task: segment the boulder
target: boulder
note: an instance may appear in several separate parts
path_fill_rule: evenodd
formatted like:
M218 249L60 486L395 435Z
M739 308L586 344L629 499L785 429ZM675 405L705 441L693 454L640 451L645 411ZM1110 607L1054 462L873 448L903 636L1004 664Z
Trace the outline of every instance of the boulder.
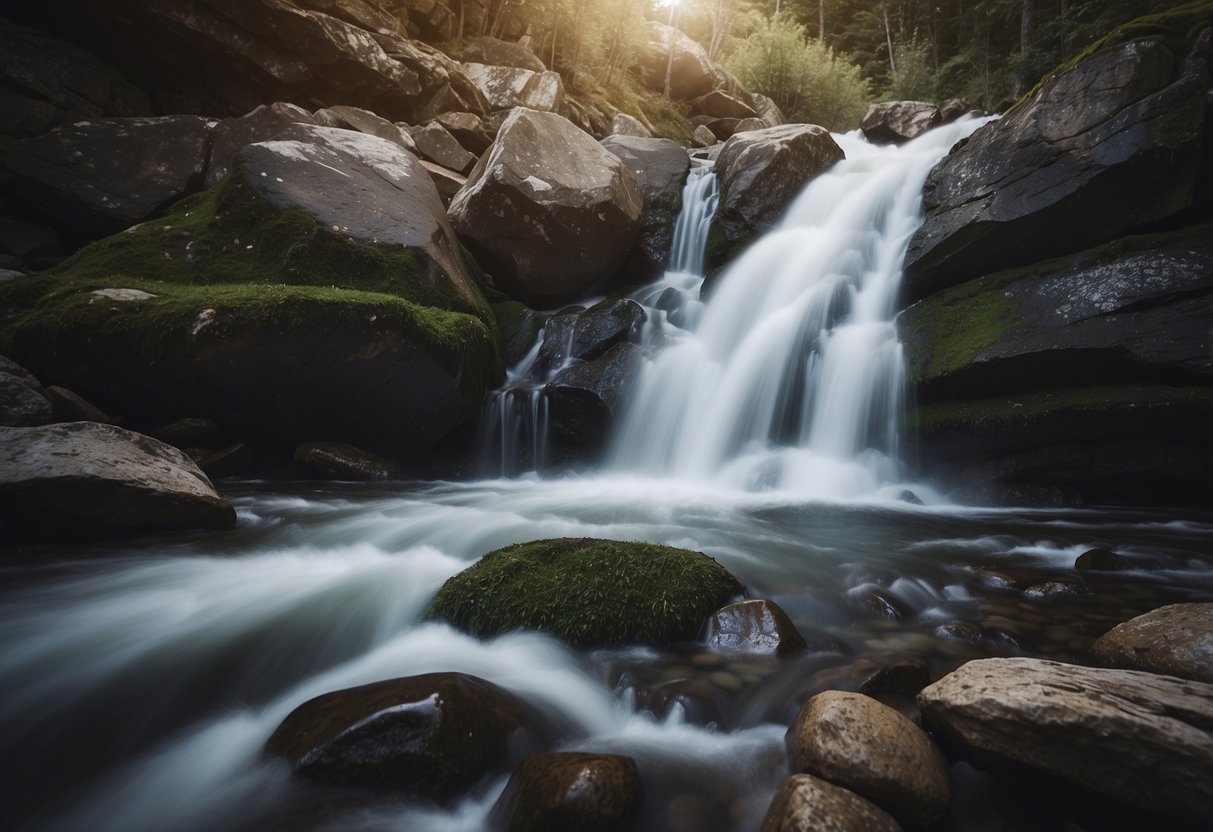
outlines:
M652 133L639 119L626 113L616 113L612 120L608 132L608 137L629 137L652 138Z
M169 116L157 118L126 118L85 121L56 129L48 134L14 143L3 160L10 179L8 186L30 216L47 222L79 243L116 232L156 215L173 202L201 188L209 152L211 125L199 116Z
M908 292L915 297L1007 267L1031 263L1112 240L1132 230L1172 217L1192 205L1197 193L1205 120L1207 78L1187 69L1162 41L1140 40L1101 50L1077 65L1053 76L1038 92L999 121L985 125L951 153L929 174L924 193L926 219L910 241L905 263Z
M633 175L643 194L644 206L639 237L626 262L629 274L639 282L652 281L663 273L670 253L674 230L682 202L682 193L690 168L690 161L685 149L671 140L622 136L611 136L602 140L601 145L621 160Z
M641 304L629 299L603 301L579 314L573 327L569 350L570 357L584 361L593 361L600 357L617 344L636 340L647 316Z
M971 661L923 691L918 700L925 720L957 753L981 766L1000 765L1033 772L1097 794L1102 801L1207 824L1213 821L1213 750L1213 685L1135 671L1089 668L1030 658L1000 658Z
M6 356L0 354L0 372L17 378L23 383L36 390L41 390L42 386L38 379L24 367L17 362Z
M719 652L762 655L787 656L806 651L808 646L787 614L776 603L763 599L754 599L727 605L714 613L708 624L707 645Z
M891 101L870 105L861 122L860 128L868 140L877 143L901 144L918 137L943 122L939 108L927 102L915 101Z
M634 759L626 756L570 752L550 752L525 759L511 776L505 790L493 808L491 816L498 827L515 832L556 832L573 829L589 832L623 832L634 827L642 798L641 782Z
M146 116L153 112L146 95L126 81L121 74L86 51L44 33L0 19L0 136L29 137L42 135L57 127L92 118Z
M409 794L447 805L489 777L502 773L528 753L542 750L554 734L525 702L497 685L477 677L459 673L434 673L382 681L349 689L327 693L301 704L284 719L265 744L268 752L287 761L296 776L325 783Z
M941 123L945 124L954 122L967 113L971 112L969 105L962 99L956 98L952 98L943 103L940 107L940 115Z
M544 328L544 318L542 314L517 301L505 301L492 304L493 311L501 341L502 355L507 367L515 367L533 348L539 334Z
M413 153L419 152L412 136L393 123L365 109L346 105L337 105L317 110L313 117L316 124L323 126L341 128L376 136L396 144Z
M758 117L758 113L747 103L737 96L730 95L720 90L713 90L708 93L695 99L690 102L692 114L719 118L740 120Z
M693 145L696 147L709 147L718 143L718 139L711 129L701 124L694 127L692 138Z
M158 440L182 449L192 447L214 448L222 445L229 440L226 432L215 422L210 419L194 417L186 417L161 426L151 431L151 435Z
M803 706L785 736L792 771L812 774L867 798L910 827L930 827L946 816L952 793L946 758L920 728L896 711L864 695L829 690L810 699Z
M1182 603L1164 606L1120 624L1097 639L1092 648L1092 654L1110 665L1162 674L1213 684L1213 603Z
M46 424L54 421L52 404L40 388L30 385L23 377L0 371L0 426L26 427Z
M668 67L670 67L670 96L676 100L692 99L709 93L716 85L715 66L701 46L678 29L650 20L647 24L647 41L641 48L637 57L640 79L649 89L655 91L664 91ZM671 50L673 57L670 63Z
M641 360L640 349L633 344L620 342L600 357L590 362L572 364L559 371L543 390L548 405L549 439L553 455L572 461L588 461L601 451L615 421L621 414L625 393L630 387L640 369Z
M314 442L302 444L296 448L294 455L296 461L330 478L341 480L376 481L398 479L402 477L401 469L391 461L346 444L334 442Z
M1076 570L1090 572L1107 572L1124 570L1131 567L1130 561L1111 551L1100 549L1091 549L1081 554L1076 558L1074 566Z
M432 120L446 129L467 151L477 156L481 155L491 146L494 136L489 131L481 118L471 113L461 112L446 112L438 115Z
M468 178L462 174L426 160L420 160L422 166L429 174L435 186L443 205L448 208L455 196L466 184Z
M250 443L239 442L217 450L205 450L196 457L191 453L187 452L208 477L215 478L234 477L246 475L251 471L256 460L256 451Z
M477 36L462 44L456 54L459 60L487 65L518 68L541 74L548 69L530 48L521 44L487 36Z
M415 150L421 157L445 168L463 174L467 173L476 160L475 156L469 152L440 124L432 122L424 126L412 128L410 132L415 146Z
M713 223L721 237L709 252L710 265L719 265L727 261L730 254L776 225L788 206L811 179L828 167L844 158L844 154L825 129L815 125L783 125L783 126L736 134L727 141L721 151L716 164L721 200Z
M386 35L397 33L401 28L399 20L385 10L366 0L296 0L297 5L309 9L320 11L353 24L368 31Z
M737 122L733 132L744 132L763 129L769 126L766 122L759 118L744 118Z
M691 123L697 128L701 126L706 127L719 140L723 141L731 137L736 131L742 119L732 118L724 118L712 116L696 116L691 119Z
M290 126L297 123L312 124L316 122L311 113L296 105L283 102L277 102L269 105L259 105L253 110L243 116L220 120L213 129L210 154L205 177L205 188L214 187L226 176L237 153L250 144L274 139Z
M43 224L24 221L9 217L0 217L0 256L5 258L6 266L23 272L51 267L62 260L66 250L60 235L56 230Z
M109 423L113 421L107 414L71 390L55 385L50 385L43 392L47 399L51 403L55 422L85 421L104 423Z
M232 506L218 496L208 478L180 451L151 438L110 425L85 421L32 427L0 428L0 520L16 538L34 541L110 536L123 534L203 528L219 529L234 526L236 517Z
M794 774L783 782L772 801L761 827L761 832L901 832L901 826L887 813L855 793L808 774Z
M752 107L767 127L774 127L785 123L785 117L773 100L763 94L751 93L749 97Z
M493 110L510 110L516 107L523 107L551 112L558 110L563 102L563 82L557 72L538 72L506 66L496 66L477 63L465 63L464 68L466 74L483 94Z
M517 108L502 125L496 140L471 173L466 186L453 200L449 212L455 228L500 289L512 297L542 306L576 295L618 271L639 230L644 197L624 163L567 120L555 114Z
M739 582L714 560L698 552L652 544L589 539L555 539L518 544L491 552L446 582L430 604L425 617L443 621L482 638L518 629L543 630L579 647L637 644L661 645L695 639L706 617L741 589Z

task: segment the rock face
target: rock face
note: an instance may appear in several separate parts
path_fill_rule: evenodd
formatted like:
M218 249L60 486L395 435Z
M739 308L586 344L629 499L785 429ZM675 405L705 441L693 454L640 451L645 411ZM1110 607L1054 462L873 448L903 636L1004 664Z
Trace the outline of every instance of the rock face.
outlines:
M677 29L651 20L647 25L648 40L638 56L640 75L643 83L651 90L664 91L668 65L672 67L670 74L670 96L678 100L694 98L709 93L716 85L715 67L707 54L697 42ZM671 48L673 52L672 66L670 62Z
M910 826L930 827L945 815L951 800L951 786L947 763L943 755L922 730L896 711L864 695L837 691L829 691L817 695L804 704L787 733L789 760L794 771L808 773L859 793Z
M201 188L210 146L210 124L198 116L170 116L159 118L108 119L75 123L47 134L15 143L5 158L12 193L25 202L24 211L84 241L122 230L151 216L186 195Z
M105 536L163 530L231 527L236 519L232 506L220 498L205 475L180 451L153 439L113 426L86 421L25 428L0 428L0 521L18 538L33 540Z
M656 279L665 269L672 243L674 227L682 204L681 194L690 169L690 161L685 149L670 140L615 135L602 140L601 145L621 160L632 173L644 196L644 210L639 237L627 260L628 274L641 282Z
M1207 393L1213 372L1213 235L1207 223L1180 231L1126 238L1105 246L1021 269L1004 271L937 293L915 304L897 319L920 407L909 416L916 426L921 458L933 461L932 473L958 484L982 482L1035 483L1079 489L1087 498L1121 502L1177 500L1191 502L1213 482L1213 442L1204 426L1213 418L1213 398Z
M1109 664L1213 684L1213 603L1185 603L1165 606L1118 625L1098 639L1092 647L1092 653Z
M520 628L548 631L572 644L583 647L625 644L666 644L695 638L705 618L742 588L734 578L715 561L701 553L659 545L588 539L555 539L513 545L485 554L477 563L448 580L435 597L426 615L484 638Z
M300 705L280 725L266 743L267 752L286 759L296 775L321 782L411 794L447 804L490 775L500 773L528 752L540 750L552 736L523 701L496 685L476 677L458 673L437 673L384 681L322 695Z
M620 415L624 395L640 369L641 359L639 348L630 343L619 343L594 360L569 366L560 371L543 389L548 409L548 425L552 457L567 462L588 462L595 458L605 445L611 427Z
M1106 49L1048 81L1036 95L1001 120L982 127L931 172L925 188L926 221L911 239L906 261L907 290L916 298L963 280L1088 247L1174 215L1191 205L1197 195L1208 79L1185 68L1163 43L1141 40Z
M632 828L642 799L641 781L634 761L626 756L567 752L551 752L526 759L516 769L493 810L493 817L500 827L515 832L554 832L558 830L575 829L590 832L621 832Z
M862 120L860 126L866 138L873 142L900 144L915 138L943 122L940 110L930 103L917 101L892 101L871 105Z
M830 165L843 159L843 153L824 128L801 124L776 127L733 135L725 144L716 163L720 192L720 200L714 224L723 236L724 244L710 245L709 259L714 265L726 262L728 255L775 225L791 202L807 182Z
M1196 823L1213 821L1213 733L1213 685L1134 671L1087 668L1028 658L972 660L922 692L918 700L925 720L962 754L980 764L1013 764L1090 790L1114 803L1175 816Z
M901 826L889 815L865 799L848 790L807 774L796 774L786 779L776 794L761 827L761 832L901 832Z
M785 656L808 650L805 641L785 612L773 602L763 599L756 599L731 604L717 611L709 621L707 643L712 649L728 653Z
M500 289L513 297L541 306L573 296L618 271L639 230L644 198L624 163L565 119L554 114L520 108L513 111L500 128L497 139L472 172L464 189L454 198L449 211L454 226Z

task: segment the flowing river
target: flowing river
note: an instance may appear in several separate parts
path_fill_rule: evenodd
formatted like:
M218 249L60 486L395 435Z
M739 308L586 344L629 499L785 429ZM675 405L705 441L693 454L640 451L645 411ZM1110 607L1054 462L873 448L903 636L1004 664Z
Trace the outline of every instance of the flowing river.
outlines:
M933 678L978 655L1032 655L1082 661L1092 640L1115 623L1167 602L1213 599L1213 514L1191 511L979 509L955 505L924 483L908 482L898 456L896 423L903 383L893 318L902 252L918 220L918 194L927 171L974 122L946 127L902 148L873 148L852 137L839 137L849 158L805 189L783 225L740 258L701 304L694 263L637 296L647 304L673 288L680 302L652 312L644 338L651 355L603 470L578 476L380 485L227 482L221 486L241 519L228 533L25 550L5 564L0 592L0 752L5 760L9 827L64 830L478 830L505 782L491 782L449 810L401 798L359 803L290 781L285 765L262 755L265 739L294 707L324 692L387 678L458 670L494 681L561 719L570 729L564 749L618 752L635 757L645 785L644 830L755 830L786 769L782 734L802 701L819 690L857 685L872 669L909 658L927 662ZM703 551L724 564L755 596L776 600L804 633L833 648L788 659L732 659L696 645L578 652L540 633L518 633L483 642L420 617L441 582L496 547L551 536L653 541ZM991 786L979 778L961 791L951 826L969 829L989 812L1015 814L996 800L965 799ZM1127 571L1080 576L1072 568L1078 553L1109 548L1131 562ZM1080 584L1077 595L1021 592L1055 580ZM901 500L908 489L925 505Z

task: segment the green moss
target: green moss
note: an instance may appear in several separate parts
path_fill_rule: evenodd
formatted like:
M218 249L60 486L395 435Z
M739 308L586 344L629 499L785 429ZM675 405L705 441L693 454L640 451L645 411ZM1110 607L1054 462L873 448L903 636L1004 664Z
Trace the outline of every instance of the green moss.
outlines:
M445 621L476 636L487 637L519 629L543 630L579 647L634 643L659 644L695 639L704 620L743 588L723 567L701 553L659 545L591 539L553 539L520 544L489 552L475 565L448 580L431 603L426 618Z
M947 430L982 431L1010 428L1039 419L1070 413L1111 411L1131 408L1138 411L1154 408L1198 408L1207 410L1213 420L1213 388L1177 388L1158 385L1122 385L1107 387L1049 390L1018 395L1012 398L994 398L971 401L934 403L916 408L907 414L907 425L912 431L929 434Z
M1044 75L1036 85L1009 109L1005 115L1009 115L1035 96L1045 84L1058 75L1075 67L1101 50L1137 40L1149 40L1163 43L1178 59L1182 59L1195 43L1196 39L1203 30L1209 28L1213 19L1213 0L1194 0L1166 11L1137 18L1122 25L1094 42L1070 59Z

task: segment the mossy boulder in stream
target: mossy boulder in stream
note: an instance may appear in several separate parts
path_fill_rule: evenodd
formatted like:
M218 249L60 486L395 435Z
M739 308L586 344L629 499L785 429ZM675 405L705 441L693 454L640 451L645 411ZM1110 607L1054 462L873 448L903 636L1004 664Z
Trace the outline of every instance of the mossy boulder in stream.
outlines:
M741 584L714 560L698 552L653 544L592 539L550 539L518 544L488 553L479 562L448 580L428 608L427 618L442 620L482 638L524 628L549 632L576 646L602 646L620 644L664 644L695 639L707 617L743 590Z

